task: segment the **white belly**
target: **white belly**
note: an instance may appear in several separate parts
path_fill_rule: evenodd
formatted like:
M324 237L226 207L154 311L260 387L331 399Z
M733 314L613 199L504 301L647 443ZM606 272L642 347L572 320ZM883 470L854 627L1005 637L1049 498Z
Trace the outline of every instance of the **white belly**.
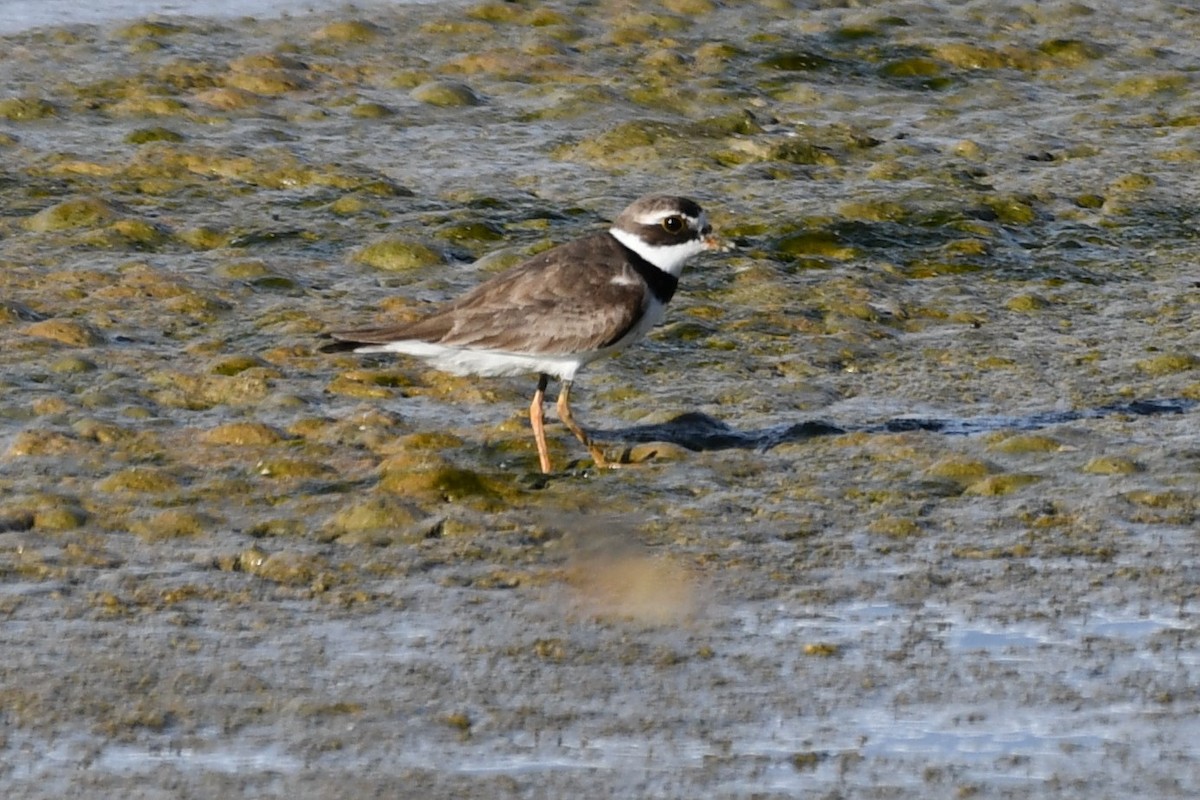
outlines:
M651 298L650 305L634 327L617 343L601 349L569 354L518 353L456 347L416 340L407 340L356 348L355 353L402 353L422 359L439 369L456 375L513 376L544 373L569 382L582 366L594 360L620 351L641 338L664 318L666 306Z

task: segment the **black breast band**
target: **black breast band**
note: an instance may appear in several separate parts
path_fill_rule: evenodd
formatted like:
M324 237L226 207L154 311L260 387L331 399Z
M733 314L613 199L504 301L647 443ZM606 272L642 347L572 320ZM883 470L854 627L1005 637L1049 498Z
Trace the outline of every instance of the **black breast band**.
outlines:
M618 244L624 252L631 266L646 282L653 296L661 303L667 304L673 296L678 286L678 278L660 269L642 257L638 253L617 240Z

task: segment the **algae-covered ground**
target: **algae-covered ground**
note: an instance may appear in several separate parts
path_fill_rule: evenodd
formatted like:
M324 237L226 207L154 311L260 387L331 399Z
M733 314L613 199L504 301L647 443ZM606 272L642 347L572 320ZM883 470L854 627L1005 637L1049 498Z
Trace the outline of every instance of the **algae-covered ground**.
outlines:
M599 1L363 7L274 19L152 19L11 34L0 39L0 781L4 797L931 797L1186 798L1200 794L1200 425L1200 285L1196 265L1200 14L1188 3L984 2ZM549 426L558 473L540 476L526 417L534 380L450 378L412 360L318 353L322 330L405 319L537 251L601 226L634 197L653 190L694 195L735 249L691 265L665 325L640 346L581 375L575 410L629 467L598 473L562 426Z

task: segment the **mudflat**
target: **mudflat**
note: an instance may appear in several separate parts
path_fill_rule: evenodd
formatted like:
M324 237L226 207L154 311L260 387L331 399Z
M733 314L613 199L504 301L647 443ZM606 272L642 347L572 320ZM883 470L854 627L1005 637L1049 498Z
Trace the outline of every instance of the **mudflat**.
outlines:
M273 19L158 19L30 31L0 39L0 782L5 797L920 797L1193 798L1200 791L1197 515L1200 508L1200 286L1196 273L1198 89L1193 62L1200 20L1185 4L934 2L843 8L827 3L670 1L498 3L347 9ZM539 476L526 416L534 380L453 378L410 359L317 353L322 331L406 319L551 245L599 228L633 198L653 190L696 196L735 251L702 257L686 270L666 323L639 346L580 374L576 414L627 467L597 472L561 425L549 429L558 474Z

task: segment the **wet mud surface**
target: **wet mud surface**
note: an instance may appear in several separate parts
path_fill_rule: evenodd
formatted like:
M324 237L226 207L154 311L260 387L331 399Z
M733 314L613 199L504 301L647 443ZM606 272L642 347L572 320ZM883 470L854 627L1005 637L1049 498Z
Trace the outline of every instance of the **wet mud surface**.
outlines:
M0 40L0 783L6 797L934 797L1189 798L1200 792L1197 522L1200 511L1200 290L1196 270L1199 17L1185 4L984 3L860 4L667 0L661 3L491 3L335 10L274 20L169 19L36 30ZM548 427L558 474L540 476L526 416L535 381L457 379L407 360L318 353L322 331L407 318L534 252L596 228L648 190L695 195L736 249L689 266L665 323L639 347L581 373L573 399L578 418L629 465L599 474L560 424Z

